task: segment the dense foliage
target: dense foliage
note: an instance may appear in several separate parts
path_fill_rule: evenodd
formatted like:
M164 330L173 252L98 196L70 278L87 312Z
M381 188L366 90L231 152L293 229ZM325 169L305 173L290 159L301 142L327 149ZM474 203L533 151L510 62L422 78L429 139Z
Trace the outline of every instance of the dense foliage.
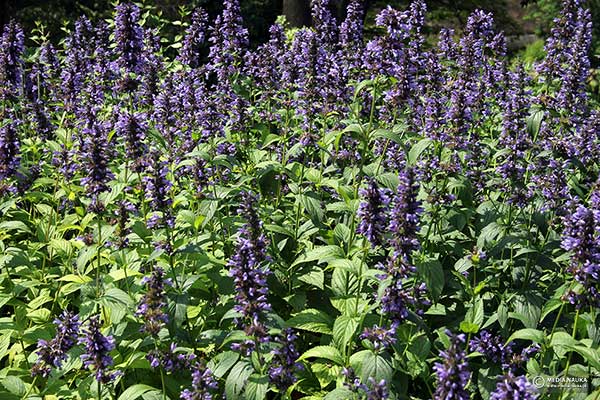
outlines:
M224 12L212 22L201 8L195 11L177 42L162 41L136 4L120 3L109 23L80 18L59 49L44 40L38 48L24 48L24 33L15 21L4 26L0 46L0 362L1 399L347 399L478 399L595 398L593 375L600 374L598 307L600 303L600 115L586 92L591 34L590 14L580 0L565 0L545 47L546 57L536 66L507 61L504 35L494 30L492 16L480 10L471 15L461 37L443 29L437 46L429 47L423 35L426 7L417 0L405 12L385 7L376 19L381 34L364 41L360 1L351 2L346 20L337 25L324 0L313 1L314 26L291 33L274 24L269 42L251 51L237 0L226 0ZM589 386L579 390L537 388L538 377L590 376Z

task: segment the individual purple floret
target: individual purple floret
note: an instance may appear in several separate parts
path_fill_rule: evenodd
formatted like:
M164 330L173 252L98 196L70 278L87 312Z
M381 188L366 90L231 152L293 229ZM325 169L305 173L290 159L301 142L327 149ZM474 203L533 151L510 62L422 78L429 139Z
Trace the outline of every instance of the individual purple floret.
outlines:
M10 177L14 175L20 163L20 157L19 153L20 147L20 142L18 136L16 123L12 120L0 128L0 181Z
M246 222L240 229L238 233L237 245L235 253L228 262L229 274L234 280L236 294L235 298L236 304L234 309L242 315L237 321L238 326L244 329L247 335L256 338L260 341L268 340L267 331L263 321L265 313L271 310L271 306L267 298L268 289L267 284L267 277L271 273L268 267L262 265L267 258L267 240L262 230L262 223L258 217L255 208L257 199L251 193L243 192L242 201L237 213L245 218ZM246 343L245 353L252 352L252 343Z
M388 221L387 215L389 202L388 190L379 188L375 180L369 179L367 188L361 189L359 194L363 199L359 206L357 215L360 220L357 229L357 233L364 235L371 244L373 248L382 243L383 239L383 234L385 233Z
M491 394L490 400L533 400L538 399L539 395L535 386L531 384L525 376L516 376L511 372L509 372L505 375L499 377L496 389Z
M165 274L163 269L159 267L155 267L150 277L144 277L141 282L146 285L147 289L138 306L136 313L137 316L143 319L144 325L141 330L154 336L158 335L161 328L170 320L164 310L167 305L166 301L165 286L170 285L170 281L164 278Z
M178 60L183 64L188 66L191 68L198 68L201 64L201 51L206 42L206 38L208 19L208 15L201 7L193 11L191 23L187 30L186 30L181 49L178 56Z
M81 357L85 367L90 368L95 372L95 377L97 381L105 384L110 382L117 378L122 373L119 371L108 372L108 370L113 364L113 359L109 353L115 349L114 340L112 336L104 336L100 330L99 316L92 316L87 325L87 330L84 331L84 336L78 341L85 346L85 352Z
M437 378L437 385L433 397L436 400L468 400L470 395L466 388L471 376L471 374L463 346L465 342L465 334L454 335L448 331L447 334L450 338L451 343L448 349L439 353L443 361L435 363L433 367Z
M150 363L151 368L155 369L158 368L162 368L167 372L171 373L189 370L191 367L193 362L196 358L194 354L182 353L176 353L177 343L171 343L168 350L164 350L156 349L149 352L146 358Z
M295 343L298 338L292 329L289 328L282 331L281 335L275 338L275 342L282 345L272 351L273 357L269 371L270 382L275 385L282 394L292 385L298 380L294 373L303 369L303 365L295 361L301 356L296 348Z
M211 370L207 368L202 362L198 362L193 366L192 379L192 389L186 389L181 392L180 398L183 400L212 400L214 391L219 387L218 383L213 375Z
M43 377L48 377L51 371L52 367L60 368L63 362L67 357L67 353L77 342L80 327L79 316L68 311L64 311L59 317L53 321L56 326L56 336L49 342L42 339L38 340L38 349L36 352L38 355L38 359L32 367L31 375L35 376L39 375Z

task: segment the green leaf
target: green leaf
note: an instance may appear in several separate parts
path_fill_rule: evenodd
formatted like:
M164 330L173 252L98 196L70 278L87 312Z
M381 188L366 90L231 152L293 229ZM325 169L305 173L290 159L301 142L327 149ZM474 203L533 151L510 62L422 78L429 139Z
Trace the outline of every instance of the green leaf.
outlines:
M114 282L124 279L132 277L140 276L143 275L139 272L134 270L128 269L120 269L110 272L109 275L113 281Z
M510 342L518 339L529 340L539 344L545 343L546 338L545 333L541 331L536 329L526 328L527 329L522 329L513 333L505 343L510 343Z
M246 386L245 393L245 398L248 400L264 400L268 391L269 381L269 377L265 375L252 374L249 378Z
M141 384L136 384L129 387L119 396L118 400L134 400L146 393L152 391L157 391L159 390L149 385Z
M68 274L56 280L60 281L71 282L82 284L92 281L92 278L85 276L70 274Z
M294 328L308 331L316 333L328 334L332 334L331 326L333 322L330 316L325 312L315 309L307 309L297 314L287 321L287 325Z
M369 350L364 350L354 354L350 358L350 365L355 371L358 377L360 377L363 382L367 382L370 376L378 382L383 379L390 383L393 373L392 365L390 360Z
M331 287L333 294L337 297L346 297L351 296L357 294L360 289L359 286L359 280L357 276L348 270L344 268L335 268L332 274Z
M412 165L416 164L420 156L427 147L429 147L432 142L431 139L427 138L423 138L418 142L414 145L412 147L409 152L408 157L408 162Z
M360 324L361 318L356 316L352 317L345 315L343 315L338 317L335 321L333 328L333 339L339 348L345 346L351 342Z
M11 336L10 332L1 335L0 338L0 360L2 360L8 353L8 349L10 345Z
M342 356L338 349L334 347L330 346L317 346L310 349L303 354L299 359L299 361L305 360L312 357L317 358L321 358L329 360L341 366L344 366L344 361Z
M313 249L309 250L295 260L292 266L317 260L320 262L324 262L331 259L344 257L344 253L342 248L338 246L334 245L328 245L326 246L320 246Z
M25 383L19 378L15 376L10 375L6 377L1 381L2 384L9 392L18 396L24 396L27 392Z
M31 233L30 229L24 222L20 221L12 220L14 221L7 221L0 223L0 230L9 231L16 230L14 231L25 233Z
M543 307L541 312L540 321L541 322L553 311L560 307L563 303L564 302L560 299L550 299Z
M337 380L341 375L342 367L337 365L333 365L327 362L319 362L315 361L310 363L310 368L319 382L320 387L323 388L327 387L329 384Z
M350 390L347 388L343 387L339 387L330 392L324 397L323 396L323 400L346 400L355 399L356 397L354 393Z
M470 322L464 321L460 323L460 328L462 332L467 333L477 333L479 330L479 325Z
M464 321L470 324L477 326L477 330L480 328L484 320L484 305L482 297L477 296L469 309L466 314Z
M541 110L536 110L529 115L527 119L527 130L531 138L535 138L538 135L543 117L544 117L544 112Z
M298 280L308 284L316 287L322 290L324 289L324 273L322 269L318 267L314 266L307 272L303 272L298 278Z
M225 375L238 360L239 358L239 354L235 352L231 351L226 351L221 353L216 356L209 362L207 366L213 373L216 377L221 378Z
M389 130L383 129L377 129L371 133L371 139L387 139L403 146L405 142L402 138L402 136L396 133Z
M234 365L227 377L225 384L225 393L228 400L242 400L243 398L242 393L249 377L254 371L252 366L247 360L241 360Z
M553 347L557 346L561 346L569 348L578 345L578 341L573 338L572 336L565 332L555 332L551 337L550 346Z
M321 224L323 221L325 213L321 207L321 202L319 198L315 194L311 193L297 195L298 198L303 207L305 208L314 224L317 225Z
M438 299L442 292L445 284L445 279L442 264L437 260L429 260L421 263L417 263L417 271L425 283L429 292L434 300Z

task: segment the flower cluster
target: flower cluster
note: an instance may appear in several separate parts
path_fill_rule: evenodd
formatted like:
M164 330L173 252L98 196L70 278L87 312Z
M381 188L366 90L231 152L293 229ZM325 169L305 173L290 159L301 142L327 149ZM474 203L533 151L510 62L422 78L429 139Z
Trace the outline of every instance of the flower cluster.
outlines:
M468 362L466 357L466 353L462 347L465 342L465 338L464 334L453 335L451 332L447 332L451 342L450 347L446 350L440 352L440 356L444 362L435 362L434 369L437 379L437 384L434 396L435 399L458 400L469 400L470 394L466 388L471 376Z
M283 393L292 385L297 381L296 372L302 370L304 366L296 361L300 355L295 344L298 338L292 329L289 328L282 331L281 335L275 338L275 342L282 346L272 351L273 357L269 371L269 377L271 382Z
M165 286L170 285L170 281L164 278L165 274L163 269L159 267L155 267L150 277L144 277L142 281L147 287L147 291L140 301L136 313L136 315L142 318L144 322L143 331L156 337L161 329L169 320L168 316L165 312L166 302Z
M161 368L170 373L185 371L190 369L193 363L196 358L194 354L181 353L177 353L177 344L172 342L167 350L155 349L151 351L147 354L146 358L150 363L151 368Z
M67 357L67 353L77 342L80 327L79 316L68 311L64 311L54 322L56 326L56 335L52 340L48 341L42 339L38 340L38 349L36 352L38 355L38 359L32 368L32 375L39 375L43 377L48 377L51 371L52 367L60 368L63 362Z
M386 190L378 187L377 183L371 179L368 183L368 187L360 190L359 195L365 199L360 204L357 215L360 220L359 224L357 228L357 233L364 235L371 244L374 247L382 243L383 235L386 230L388 221L387 214L387 207L389 203L389 196Z
M186 389L182 392L180 398L183 400L212 400L213 396L212 394L218 387L218 383L213 375L212 371L199 361L193 366L192 379L192 390Z
M594 307L600 306L600 229L600 209L597 200L599 196L597 187L591 197L592 201L589 207L580 204L576 206L573 212L563 218L565 228L563 234L562 247L572 253L570 264L567 271L574 276L576 282L580 287L571 289L567 295L568 300L577 307L581 308L590 305Z
M116 371L109 372L109 368L113 365L113 359L109 354L115 347L113 336L104 336L100 330L100 322L98 316L92 316L89 320L83 336L78 342L84 344L85 352L81 355L81 359L86 368L91 368L95 373L95 377L98 382L105 383L111 382L118 377L122 372Z
M271 306L267 298L268 289L267 278L271 271L262 264L266 260L267 240L262 231L262 224L255 209L257 199L251 194L245 191L242 195L242 202L237 212L245 218L246 222L240 229L238 233L237 247L234 256L230 258L228 264L230 276L234 278L236 294L235 298L236 302L234 309L242 315L237 321L238 325L243 328L248 336L264 341L269 339L264 321L265 313L271 310ZM249 353L253 351L254 343L250 339L242 345L235 343L234 348Z

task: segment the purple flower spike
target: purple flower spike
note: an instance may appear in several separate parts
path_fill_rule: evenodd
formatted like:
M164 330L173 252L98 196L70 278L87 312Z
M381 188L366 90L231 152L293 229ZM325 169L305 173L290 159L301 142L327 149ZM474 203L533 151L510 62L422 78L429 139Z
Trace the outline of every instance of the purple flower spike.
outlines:
M142 71L143 53L143 30L140 24L140 10L138 6L132 3L125 2L117 5L115 19L115 38L117 58L117 67L127 73L134 73L138 74Z
M165 285L169 285L170 281L164 278L165 274L162 268L156 267L153 271L150 277L144 277L142 283L147 284L147 291L141 300L135 314L143 319L144 325L141 330L150 334L156 336L164 325L169 321L168 315L164 312L164 308L167 306L165 292Z
M20 143L17 132L17 127L14 122L10 122L1 128L0 129L0 181L14 175L20 163L19 151L20 149Z
M293 330L288 328L284 330L280 336L275 339L275 343L280 343L281 347L271 351L274 357L269 372L270 381L283 393L292 385L298 380L294 374L298 370L303 370L302 364L296 362L300 355L296 348L295 343L298 337L294 334Z
M60 368L63 362L67 357L67 353L77 342L80 327L79 316L68 311L64 311L59 318L54 320L56 327L56 335L50 342L40 339L38 342L38 349L36 352L38 355L38 359L32 368L31 372L33 376L39 375L43 377L48 377L52 367Z
M85 352L81 357L85 367L90 368L95 371L96 380L102 383L106 384L111 382L118 377L122 373L119 371L108 372L108 368L113 365L113 359L109 354L115 347L113 336L104 336L100 330L99 316L92 316L89 321L84 336L78 341L85 346Z
M470 379L471 375L466 357L466 353L463 349L465 338L464 334L454 335L449 332L447 332L451 340L451 346L446 350L439 353L443 361L434 363L434 368L437 378L437 386L433 398L436 400L468 400L470 396L469 392L465 389Z
M374 180L370 179L368 183L368 187L360 190L360 196L364 199L360 204L357 214L360 220L359 224L357 228L357 233L364 235L371 244L373 248L382 243L384 233L387 225L388 219L386 214L388 205L390 200L388 195L387 190L379 188Z
M218 383L213 375L211 370L207 368L203 363L198 362L193 366L192 379L192 390L186 389L181 393L180 398L183 400L213 400L213 393L218 387Z
M256 198L251 194L246 192L242 194L243 200L237 212L247 220L239 231L236 254L228 261L229 274L234 280L236 295L236 302L235 309L243 316L237 320L238 326L243 328L247 335L256 338L260 341L268 340L267 329L263 322L265 313L271 310L271 306L267 298L268 289L267 284L267 277L271 273L267 267L262 265L267 258L267 240L262 231L262 224L255 210ZM242 345L244 352L248 354L253 351L252 342ZM238 345L236 349L243 350Z
M539 395L534 385L529 382L525 376L516 376L511 372L510 372L500 377L495 390L491 395L490 400L512 400L516 399L523 400L534 400L538 399Z

